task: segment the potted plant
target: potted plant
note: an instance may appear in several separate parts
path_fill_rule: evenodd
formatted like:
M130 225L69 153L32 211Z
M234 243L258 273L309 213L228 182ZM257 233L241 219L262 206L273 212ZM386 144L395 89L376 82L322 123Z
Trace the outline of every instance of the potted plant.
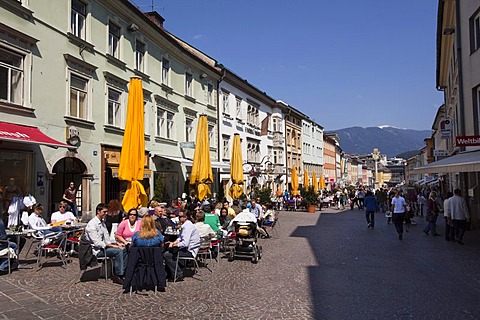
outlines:
M313 186L309 186L308 188L302 188L301 191L301 195L303 199L302 201L302 205L306 208L308 212L313 213L314 213L316 209L317 199L317 194L316 194Z

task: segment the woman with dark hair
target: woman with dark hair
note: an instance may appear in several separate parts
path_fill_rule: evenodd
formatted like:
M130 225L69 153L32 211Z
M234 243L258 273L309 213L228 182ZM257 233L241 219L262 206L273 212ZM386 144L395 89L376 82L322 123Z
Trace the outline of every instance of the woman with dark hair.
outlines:
M137 209L133 208L128 211L127 218L119 224L116 234L116 239L118 243L125 245L131 242L133 236L136 232L141 230L141 223L138 219L139 214Z
M228 208L224 206L220 209L220 213L219 217L220 223L222 229L226 230L228 226L231 219L229 215L228 214Z
M111 233L113 223L117 223L117 227L123 220L124 214L124 210L122 205L119 200L115 199L113 199L107 204L108 210L107 214L105 217L105 224L109 233Z

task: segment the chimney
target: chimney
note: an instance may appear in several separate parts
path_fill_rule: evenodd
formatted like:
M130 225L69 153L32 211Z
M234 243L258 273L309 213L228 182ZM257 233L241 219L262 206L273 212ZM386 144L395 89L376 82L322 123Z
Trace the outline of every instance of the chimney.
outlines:
M149 19L159 27L162 29L163 29L163 23L165 20L159 13L155 11L150 11L152 12L146 12L145 14Z

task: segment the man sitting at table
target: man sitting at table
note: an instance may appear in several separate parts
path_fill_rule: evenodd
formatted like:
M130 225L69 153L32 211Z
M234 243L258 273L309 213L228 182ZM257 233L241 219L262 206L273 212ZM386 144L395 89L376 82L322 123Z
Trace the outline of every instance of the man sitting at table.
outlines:
M168 250L164 254L164 258L167 275L167 278L171 281L182 281L184 277L182 267L177 272L177 278L174 280L176 262L177 254L181 257L191 257L195 258L198 252L200 245L200 236L198 231L190 220L189 220L184 212L180 212L178 216L180 222L182 226L178 238L173 242L168 242Z
M104 221L103 222L105 216L108 211L108 207L103 203L99 203L96 208L96 215L93 219L89 221L85 229L85 239L91 243L93 254L99 257L105 257L105 253L107 257L113 258L115 267L114 274L111 276L114 283L123 285L123 277L125 272L127 257L127 252L125 248L111 240Z
M51 223L54 224L61 221L65 221L65 224L68 223L76 222L76 218L74 214L70 211L66 211L67 207L67 202L65 201L59 201L58 211L54 212L51 217Z

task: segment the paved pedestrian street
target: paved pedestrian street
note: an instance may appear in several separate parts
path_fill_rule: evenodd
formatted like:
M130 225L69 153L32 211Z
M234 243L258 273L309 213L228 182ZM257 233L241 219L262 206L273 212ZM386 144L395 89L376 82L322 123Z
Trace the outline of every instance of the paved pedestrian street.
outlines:
M422 219L399 241L393 225L387 225L384 216L378 212L374 230L367 229L363 211L330 209L312 214L301 212L283 212L279 214L278 236L260 240L264 253L258 264L239 260L229 262L225 259L214 265L212 274L204 268L194 278L188 277L183 282L169 283L166 292L124 295L120 286L102 280L77 283L79 278L78 259L74 258L65 270L55 258L50 259L53 263L41 269L19 270L10 275L0 276L0 319L177 319L426 319L480 319L480 232L467 232L464 246L445 241L443 237L426 236L422 231ZM439 222L439 231L443 233L443 222ZM98 268L88 272L99 272Z

